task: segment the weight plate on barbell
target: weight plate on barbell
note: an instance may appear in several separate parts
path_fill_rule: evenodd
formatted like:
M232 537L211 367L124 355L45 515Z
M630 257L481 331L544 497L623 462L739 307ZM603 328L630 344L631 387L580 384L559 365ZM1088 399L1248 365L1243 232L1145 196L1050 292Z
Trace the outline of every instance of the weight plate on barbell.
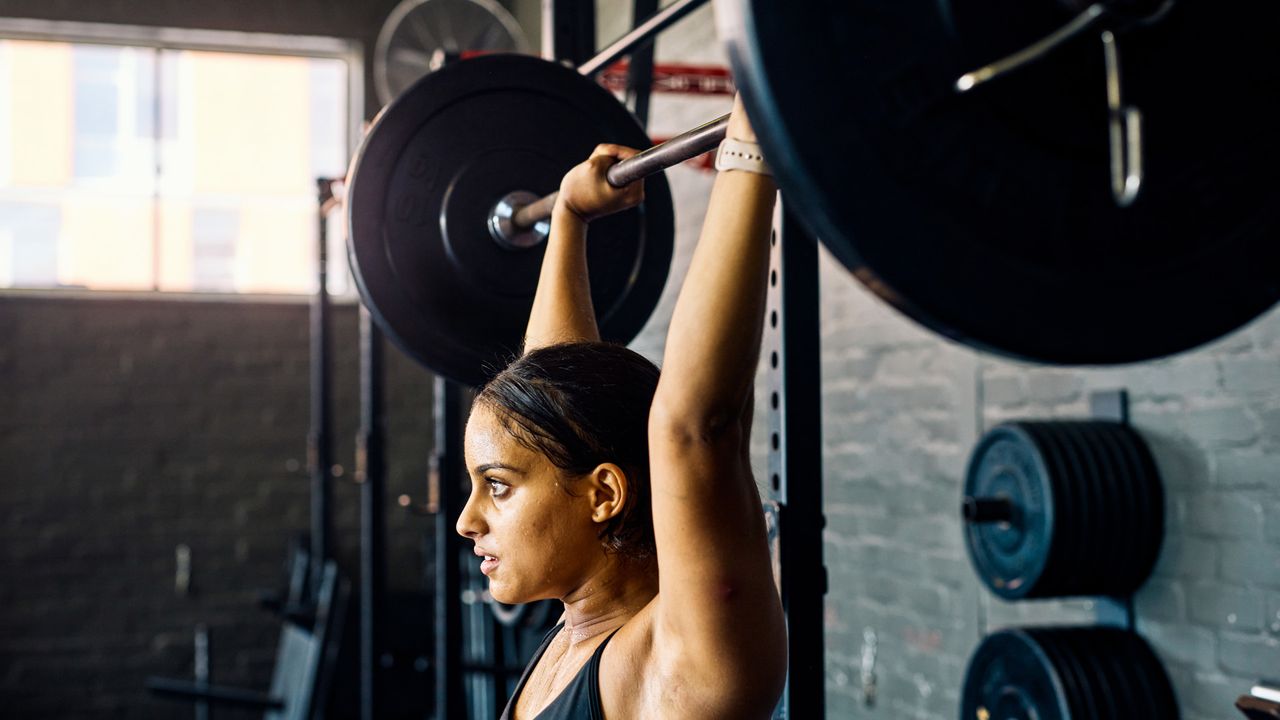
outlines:
M401 350L438 374L472 386L481 385L520 351L546 244L524 250L503 249L490 235L487 222L496 203L514 190L541 195L555 191L566 171L587 158L596 144L608 142L643 148L653 144L634 118L610 92L560 64L528 56L496 55L454 62L422 78L380 113L353 160L348 179L349 255L360 294L380 327ZM663 174L648 177L643 206L592 222L587 248L592 298L603 339L626 343L640 331L657 302L670 267L674 236L674 219L669 187Z
M1143 115L1145 180L1135 204L1121 209L1112 197L1109 116L1103 47L1096 29L1070 41L1038 61L962 95L955 90L959 76L1032 44L1074 17L1067 3L982 0L810 0L718 0L717 12L738 84L786 200L838 260L885 300L934 331L969 345L1023 359L1068 364L1133 362L1179 352L1224 335L1265 311L1280 298L1280 185L1271 179L1279 162L1280 53L1272 35L1280 23L1280 3L1249 0L1179 0L1157 21L1116 26L1125 100Z

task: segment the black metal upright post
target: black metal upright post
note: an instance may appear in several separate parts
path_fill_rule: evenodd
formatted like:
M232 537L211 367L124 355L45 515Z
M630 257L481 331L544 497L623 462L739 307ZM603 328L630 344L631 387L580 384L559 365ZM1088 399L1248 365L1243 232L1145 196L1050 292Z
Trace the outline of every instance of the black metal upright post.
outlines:
M542 35L543 57L558 61L566 61L576 67L594 56L596 52L596 24L594 0L542 0Z
M466 710L463 690L461 589L459 559L463 539L455 532L455 523L464 503L461 481L463 474L462 447L464 424L462 387L451 381L437 376L434 387L435 452L432 461L430 503L436 510L436 593L435 622L436 644L436 720L451 720L464 717Z
M635 115L643 127L647 128L650 113L649 109L654 68L654 43L650 43L631 56L629 67L627 93L627 101ZM659 5L658 0L633 0L633 24L637 24L657 12Z
M770 473L771 514L778 540L775 548L781 594L788 622L789 668L786 691L774 715L776 719L823 717L825 712L823 619L827 577L823 562L822 463L820 385L820 342L818 302L818 249L815 241L781 202L774 228L763 353L769 365Z
M361 571L360 594L360 720L374 720L378 715L380 680L380 656L383 650L382 619L386 586L385 537L385 476L383 336L365 306L360 307L360 369L361 428L357 439L356 480L361 486L360 515L360 561Z
M317 180L318 196L318 286L312 301L310 314L311 424L308 441L308 461L311 483L310 569L307 598L308 605L313 604L317 596L325 562L330 556L331 518L331 479L332 471L330 377L331 373L329 327L330 308L327 287L328 241L327 215L333 198L331 180L322 177Z

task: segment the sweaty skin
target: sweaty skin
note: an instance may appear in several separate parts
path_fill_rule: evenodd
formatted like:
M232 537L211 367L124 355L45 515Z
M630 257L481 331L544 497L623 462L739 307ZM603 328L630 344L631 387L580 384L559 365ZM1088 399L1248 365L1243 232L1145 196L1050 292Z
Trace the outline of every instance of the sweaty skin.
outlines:
M748 453L754 373L759 357L775 187L768 176L729 170L716 178L701 236L673 314L659 383L650 413L649 446L656 558L641 562L603 551L599 530L625 507L629 481L620 467L606 462L581 477L570 477L511 436L496 411L481 404L473 412L466 429L465 452L473 490L456 526L459 533L474 541L489 578L491 595L508 604L553 598L564 602L563 626L533 670L514 709L514 718L532 719L561 692L610 633L618 631L604 651L600 667L600 694L606 718L769 718L781 692L786 672L785 623L773 579L761 504L750 470ZM526 337L526 351L554 343L599 339L586 270L587 223L592 219L633 206L643 198L641 183L615 190L603 179L607 167L637 151L604 144L563 180ZM752 141L756 138L738 100L728 128L729 137Z

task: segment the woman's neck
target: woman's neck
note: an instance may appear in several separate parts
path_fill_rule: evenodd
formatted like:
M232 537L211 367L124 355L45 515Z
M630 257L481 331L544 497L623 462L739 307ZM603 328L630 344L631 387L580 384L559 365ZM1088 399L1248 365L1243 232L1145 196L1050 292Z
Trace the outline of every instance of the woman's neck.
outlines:
M611 555L606 563L575 590L564 597L564 624L569 644L576 644L620 627L643 608L656 596L658 589L657 565L653 560L635 561Z

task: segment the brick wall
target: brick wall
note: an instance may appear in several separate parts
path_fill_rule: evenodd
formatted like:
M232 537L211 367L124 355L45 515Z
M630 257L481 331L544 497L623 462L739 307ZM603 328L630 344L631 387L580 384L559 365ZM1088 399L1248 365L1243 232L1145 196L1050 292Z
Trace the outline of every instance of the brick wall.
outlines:
M7 294L0 298L0 466L10 469L0 488L0 697L6 718L190 717L191 707L149 699L141 684L150 673L184 677L192 672L192 629L202 621L212 632L215 681L265 689L274 660L278 621L255 606L257 591L281 586L287 544L310 524L306 440L309 424L308 308L304 303L160 299L62 298ZM390 583L395 589L423 590L431 520L409 516L392 504L401 491L421 495L431 440L429 375L389 349L387 413ZM356 307L347 303L334 309L334 462L344 469L334 491L337 549L351 578L356 576L358 487L349 482L358 414ZM175 595L175 547L181 543L192 549L193 589L186 598ZM221 710L219 717L257 716Z
M824 455L828 518L826 559L833 578L828 604L828 703L831 717L954 718L966 660L981 634L1002 626L1037 623L1092 623L1098 609L1088 600L1008 604L994 597L976 580L964 552L958 503L967 453L984 430L1008 418L1086 418L1091 391L1128 388L1133 423L1150 445L1163 476L1168 497L1166 541L1154 575L1135 598L1138 627L1167 665L1186 720L1231 718L1234 698L1280 666L1280 523L1273 517L1280 501L1280 312L1272 311L1242 330L1201 349L1166 360L1115 368L1067 369L1020 364L969 351L929 335L860 288L828 255L823 258ZM862 635L868 628L878 635L879 702L874 709L864 706L860 679Z

